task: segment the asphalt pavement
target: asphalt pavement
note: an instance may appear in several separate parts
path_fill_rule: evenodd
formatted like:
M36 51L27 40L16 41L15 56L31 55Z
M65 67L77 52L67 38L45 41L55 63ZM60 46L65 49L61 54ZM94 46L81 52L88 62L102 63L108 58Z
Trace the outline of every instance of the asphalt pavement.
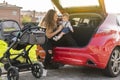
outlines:
M103 70L94 68L83 67L75 66L69 66L67 65L59 69L49 70L44 70L44 74L43 75L40 79L37 79L32 75L31 71L20 72L19 75L19 77L20 75L19 80L120 80L120 75L117 76L119 77L115 77L113 78L105 76ZM7 74L3 75L2 75L0 80L7 80L6 75Z

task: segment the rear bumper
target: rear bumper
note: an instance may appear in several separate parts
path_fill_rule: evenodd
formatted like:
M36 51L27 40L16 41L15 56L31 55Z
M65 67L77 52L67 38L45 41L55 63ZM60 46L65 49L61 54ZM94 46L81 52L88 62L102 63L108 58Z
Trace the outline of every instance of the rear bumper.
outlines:
M102 54L93 53L87 50L83 49L80 50L78 49L73 50L75 49L55 49L54 52L53 60L54 62L58 62L64 64L72 65L81 66L87 66L99 68L104 69L106 67L106 63L104 63L102 59L104 58L105 61L105 58L100 55Z

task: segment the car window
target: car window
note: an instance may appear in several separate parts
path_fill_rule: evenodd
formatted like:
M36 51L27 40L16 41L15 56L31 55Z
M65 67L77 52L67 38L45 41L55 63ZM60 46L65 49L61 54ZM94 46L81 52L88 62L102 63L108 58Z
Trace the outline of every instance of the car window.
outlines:
M73 27L80 27L78 26L85 24L83 25L87 24L86 25L90 23L90 19L88 18L82 18L78 17L77 19L76 17L71 19L71 23Z
M90 19L85 18L83 21L83 23L89 24L90 20Z
M77 26L79 22L80 18L72 18L71 22L72 26Z

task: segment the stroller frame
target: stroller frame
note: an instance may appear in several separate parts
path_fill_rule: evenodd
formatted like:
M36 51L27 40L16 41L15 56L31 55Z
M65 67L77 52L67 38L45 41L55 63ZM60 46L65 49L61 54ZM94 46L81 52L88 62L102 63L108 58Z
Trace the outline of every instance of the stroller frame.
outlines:
M41 77L43 73L43 69L41 65L42 64L36 63L32 63L31 58L30 60L29 53L30 49L34 46L34 42L33 44L29 44L29 42L27 43L31 46L26 50L26 47L24 47L22 52L19 54L12 54L10 53L10 49L11 49L17 44L21 41L21 39L25 34L26 33L32 33L32 29L33 31L34 29L37 30L36 33L37 31L40 32L39 29L39 27L28 27L30 28L26 28L25 30L20 30L11 32L11 33L14 37L13 39L12 37L12 41L8 48L5 52L2 58L0 58L0 62L5 63L4 66L5 70L7 70L7 76L8 80L19 80L19 71L27 70L31 70L34 77L39 78ZM21 63L21 62L17 60L20 56L21 57L22 56L26 61L25 63ZM12 59L10 59L10 55L11 57L12 55L16 55L17 56ZM17 35L13 35L12 32L13 33L15 32L19 33ZM12 21L18 24L16 21L12 20L5 20L8 21ZM2 74L2 70L0 67L0 75Z

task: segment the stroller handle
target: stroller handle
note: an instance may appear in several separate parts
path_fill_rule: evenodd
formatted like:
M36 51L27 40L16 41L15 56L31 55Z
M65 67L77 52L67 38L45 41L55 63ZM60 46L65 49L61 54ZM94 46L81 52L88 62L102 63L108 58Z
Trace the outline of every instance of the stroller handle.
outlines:
M27 33L31 33L31 30L34 29L38 29L39 31L40 27L36 26L38 27L29 27L21 30L18 35L18 38L21 38L27 31ZM21 34L22 31L22 36Z

